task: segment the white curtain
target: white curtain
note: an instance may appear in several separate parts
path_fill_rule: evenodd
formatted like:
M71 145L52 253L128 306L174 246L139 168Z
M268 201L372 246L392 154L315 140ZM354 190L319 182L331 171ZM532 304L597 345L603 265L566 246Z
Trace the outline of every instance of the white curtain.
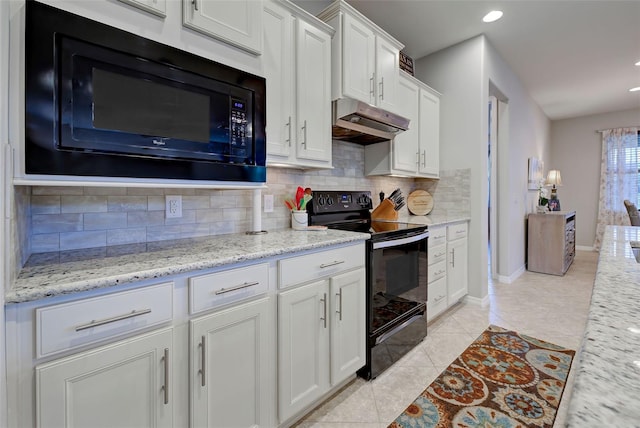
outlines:
M623 200L628 199L636 204L638 200L638 181L639 175L638 164L638 128L619 128L602 131L602 150L599 207L597 222L596 236L594 245L595 249L599 250L606 225L630 225L629 218Z

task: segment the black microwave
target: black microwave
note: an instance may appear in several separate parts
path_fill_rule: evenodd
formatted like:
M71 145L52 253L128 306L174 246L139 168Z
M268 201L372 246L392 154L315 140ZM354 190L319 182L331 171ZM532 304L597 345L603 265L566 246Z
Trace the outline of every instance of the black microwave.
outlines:
M26 2L25 66L25 174L103 177L258 182L266 182L265 95L265 79L154 41L33 1Z

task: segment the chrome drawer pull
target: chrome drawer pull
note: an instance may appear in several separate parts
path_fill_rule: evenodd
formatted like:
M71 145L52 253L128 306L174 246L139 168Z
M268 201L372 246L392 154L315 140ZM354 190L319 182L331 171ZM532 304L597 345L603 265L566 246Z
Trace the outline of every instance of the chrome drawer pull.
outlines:
M221 289L214 292L215 295L218 295L226 293L240 289L249 287L254 286L259 284L259 282L255 281L257 282L246 283L235 286L227 288L221 288Z
M320 265L320 268L325 268L341 264L346 262L343 260L341 261L334 261L329 263L323 264Z
M130 313L117 316L97 321L93 320L89 323L85 324L75 327L76 332L111 323L126 319L135 317L146 314L151 313L151 309L144 309L138 311L134 310Z
M202 377L201 380L201 385L202 387L206 386L206 348L205 335L201 336L201 342L199 345L201 348L201 358L202 360L200 373Z
M439 302L441 300L446 296L444 295L439 296L438 298L434 299L436 301L434 302Z
M325 330L327 327L327 293L324 293L324 297L321 299L320 300L323 304L323 314L324 316L320 318L323 321Z
M338 293L336 293L337 298L338 296L339 301L338 308L335 312L339 314L339 320L342 321L342 289L340 289Z
M169 402L169 349L165 347L164 352L164 385L162 388L164 391L164 404L168 404Z

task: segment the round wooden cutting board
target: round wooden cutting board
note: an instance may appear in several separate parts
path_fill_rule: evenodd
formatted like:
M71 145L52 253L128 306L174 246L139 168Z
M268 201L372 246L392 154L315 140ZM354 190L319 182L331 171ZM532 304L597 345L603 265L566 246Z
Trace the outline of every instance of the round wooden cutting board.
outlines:
M431 195L427 191L423 190L417 190L410 193L407 200L407 207L411 214L418 215L425 215L431 212L433 205L433 199Z

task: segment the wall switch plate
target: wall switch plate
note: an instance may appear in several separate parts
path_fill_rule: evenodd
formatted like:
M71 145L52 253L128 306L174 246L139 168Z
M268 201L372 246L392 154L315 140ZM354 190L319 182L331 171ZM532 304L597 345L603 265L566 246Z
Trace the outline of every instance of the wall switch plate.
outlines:
M265 213L269 212L273 212L274 208L274 195L268 194L269 195L264 195L264 211Z
M178 218L182 217L182 195L166 195L165 203L166 211L166 218Z

